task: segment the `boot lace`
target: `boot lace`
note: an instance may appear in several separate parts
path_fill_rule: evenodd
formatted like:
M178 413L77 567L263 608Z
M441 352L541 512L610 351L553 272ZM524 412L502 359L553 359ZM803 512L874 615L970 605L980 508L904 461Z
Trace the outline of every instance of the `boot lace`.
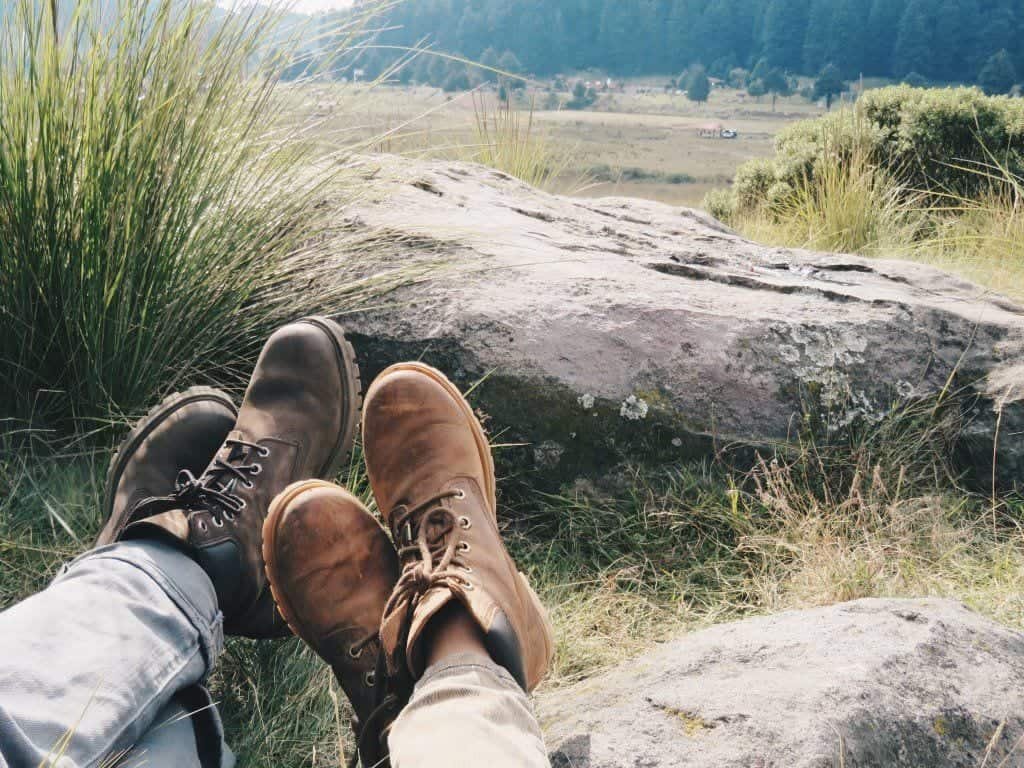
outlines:
M386 755L373 765L366 765L364 760L364 768L376 768L387 763L387 756L386 742L391 724L389 723L383 728L378 727L381 720L385 720L400 707L400 698L393 693L389 693L383 698L378 706L373 710L364 723L359 724L356 740L356 750L347 763L347 768L356 768L368 746L368 742L376 733L378 754Z
M254 487L252 477L261 473L263 467L256 459L270 457L270 449L253 442L237 439L225 440L226 458L216 457L213 463L201 477L197 478L188 470L181 470L178 475L174 491L168 496L143 500L136 508L132 515L132 519L139 519L173 509L180 509L190 514L198 512L208 512L215 526L222 526L225 519L230 521L245 508L247 502L236 493L240 482L246 488Z
M460 518L441 503L449 498L465 498L462 490L449 490L441 493L414 507L398 506L391 514L394 537L399 541L398 554L403 563L408 561L384 610L385 618L404 608L411 614L421 597L432 588L444 586L459 592L474 588L465 575L470 569L461 562L460 555L469 551L468 546L453 533L458 525L466 526L469 518Z

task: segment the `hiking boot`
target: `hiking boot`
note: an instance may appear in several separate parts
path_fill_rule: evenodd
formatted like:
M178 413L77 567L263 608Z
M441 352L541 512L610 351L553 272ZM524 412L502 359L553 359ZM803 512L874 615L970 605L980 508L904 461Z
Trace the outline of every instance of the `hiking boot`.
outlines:
M371 386L366 396L363 420L363 445L369 479L379 507L392 532L403 570L382 618L381 640L390 676L406 671L418 680L425 664L420 641L425 626L449 601L458 600L481 628L488 652L496 663L506 668L525 690L532 691L546 673L553 651L552 634L546 614L525 576L519 572L505 548L497 525L494 468L487 437L472 410L455 386L436 369L417 363L403 363L387 369Z
M195 474L203 471L235 423L237 409L230 397L223 392L207 387L195 387L170 395L135 424L112 458L107 472L102 511L106 523L95 543L97 547L115 542L120 536L134 508L145 499L169 494L174 490L179 471L183 469Z
M134 509L125 537L160 537L180 544L211 577L224 618L226 633L257 638L288 635L288 628L275 609L267 584L262 555L262 527L272 498L296 480L334 477L352 446L360 405L360 384L353 351L336 322L315 316L288 325L273 334L261 352L234 426L204 473L198 478L184 471L174 492L165 497L147 500Z
M331 667L353 707L357 749L350 766L360 759L366 768L387 764L387 729L407 700L409 692L392 689L382 667L379 640L380 617L399 576L398 557L385 531L354 495L334 484L313 480L296 482L274 499L264 526L263 550L267 573L276 604L293 632L314 649Z

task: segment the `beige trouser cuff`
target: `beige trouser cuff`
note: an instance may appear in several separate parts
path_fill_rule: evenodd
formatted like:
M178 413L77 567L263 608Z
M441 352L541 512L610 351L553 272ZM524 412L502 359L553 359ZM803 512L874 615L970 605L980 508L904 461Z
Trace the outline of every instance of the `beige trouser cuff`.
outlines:
M410 701L393 725L388 738L392 768L548 768L549 762L540 729L528 697L508 673L488 658L474 653L451 657L427 669L417 684Z

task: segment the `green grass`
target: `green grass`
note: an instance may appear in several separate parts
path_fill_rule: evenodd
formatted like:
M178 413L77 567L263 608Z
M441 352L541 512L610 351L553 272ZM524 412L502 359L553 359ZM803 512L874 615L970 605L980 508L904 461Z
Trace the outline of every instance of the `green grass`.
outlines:
M585 678L679 632L760 613L873 596L950 596L1011 626L1024 628L1024 541L1017 523L1024 511L1021 499L989 499L962 490L950 468L949 454L961 423L952 397L947 402L913 402L881 422L842 428L806 418L797 443L782 446L745 472L710 461L662 467L623 466L598 482L579 481L554 495L535 495L499 512L510 549L548 607L556 632L556 659L546 688L563 686ZM348 707L329 670L296 639L265 642L230 640L211 683L233 747L247 766L337 766L339 753L351 749ZM45 586L62 561L87 548L102 522L98 518L100 482L107 454L87 453L40 462L7 452L0 468L0 609ZM371 503L359 455L340 479Z
M313 175L307 166L317 148L304 138L303 127L278 122L278 76L303 32L282 30L280 6L227 13L199 0L83 0L56 23L49 3L16 0L7 7L0 31L0 316L0 418L55 435L88 432L140 409L154 397L192 382L236 380L269 331L286 320L320 309L341 310L364 297L366 286L338 281L336 264L344 261L344 246L332 236L332 210L319 204L338 175L328 163Z

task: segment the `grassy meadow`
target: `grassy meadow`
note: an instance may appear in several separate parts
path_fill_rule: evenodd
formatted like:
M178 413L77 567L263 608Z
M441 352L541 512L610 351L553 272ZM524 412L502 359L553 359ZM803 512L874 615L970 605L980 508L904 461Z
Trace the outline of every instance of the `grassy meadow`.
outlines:
M629 82L625 93L606 94L588 111L545 108L550 97L544 90L532 89L515 97L514 107L522 122L530 122L533 140L545 144L556 173L541 185L552 191L585 196L636 196L679 205L699 206L707 191L729 184L742 162L772 154L775 134L787 124L822 113L819 108L798 97L780 99L773 113L769 99L741 98L735 89L715 89L708 103L698 106L680 95L638 91L653 85L641 80ZM350 140L372 151L383 151L415 157L435 157L487 161L480 151L495 142L477 131L480 111L492 114L499 108L495 92L449 94L433 87L390 84L306 84L289 88L292 119L316 120L316 131L326 151ZM697 128L709 124L720 124L740 132L736 140L699 138Z
M44 587L63 561L88 548L101 526L99 497L109 450L131 419L168 391L199 382L239 388L268 330L288 318L375 302L409 275L390 274L371 281L345 279L344 264L368 248L333 229L323 198L359 194L335 160L354 152L483 161L554 191L583 195L629 195L698 206L710 190L727 187L746 162L772 157L779 132L822 111L798 97L758 101L719 89L700 107L675 94L637 92L641 81L581 112L547 109L542 90L503 112L491 94L445 94L433 88L279 82L281 45L270 18L255 14L236 19L214 43L196 36L211 22L198 7L188 25L174 22L165 2L160 26L131 25L135 0L117 0L131 48L99 33L90 47L47 25L29 0L18 0L20 33L0 37L0 403L0 610ZM557 634L557 656L547 689L574 683L677 632L759 613L872 596L950 595L1011 626L1024 628L1022 501L968 492L952 472L948 448L959 426L951 403L924 403L825 445L806 438L741 471L711 460L671 467L622 466L614 476L502 505L501 516L511 548L549 608ZM821 171L778 210L734 211L733 226L766 242L928 259L1019 297L1024 274L1018 204L1021 187L1012 172L978 196L921 199L863 155ZM335 766L351 744L344 698L328 670L295 639L262 643L232 640L212 681L233 746L245 766ZM696 128L711 122L738 130L736 140L699 139ZM367 495L357 455L340 480ZM99 19L83 10L70 24L93 30ZM258 53L269 63L266 72L251 69Z

